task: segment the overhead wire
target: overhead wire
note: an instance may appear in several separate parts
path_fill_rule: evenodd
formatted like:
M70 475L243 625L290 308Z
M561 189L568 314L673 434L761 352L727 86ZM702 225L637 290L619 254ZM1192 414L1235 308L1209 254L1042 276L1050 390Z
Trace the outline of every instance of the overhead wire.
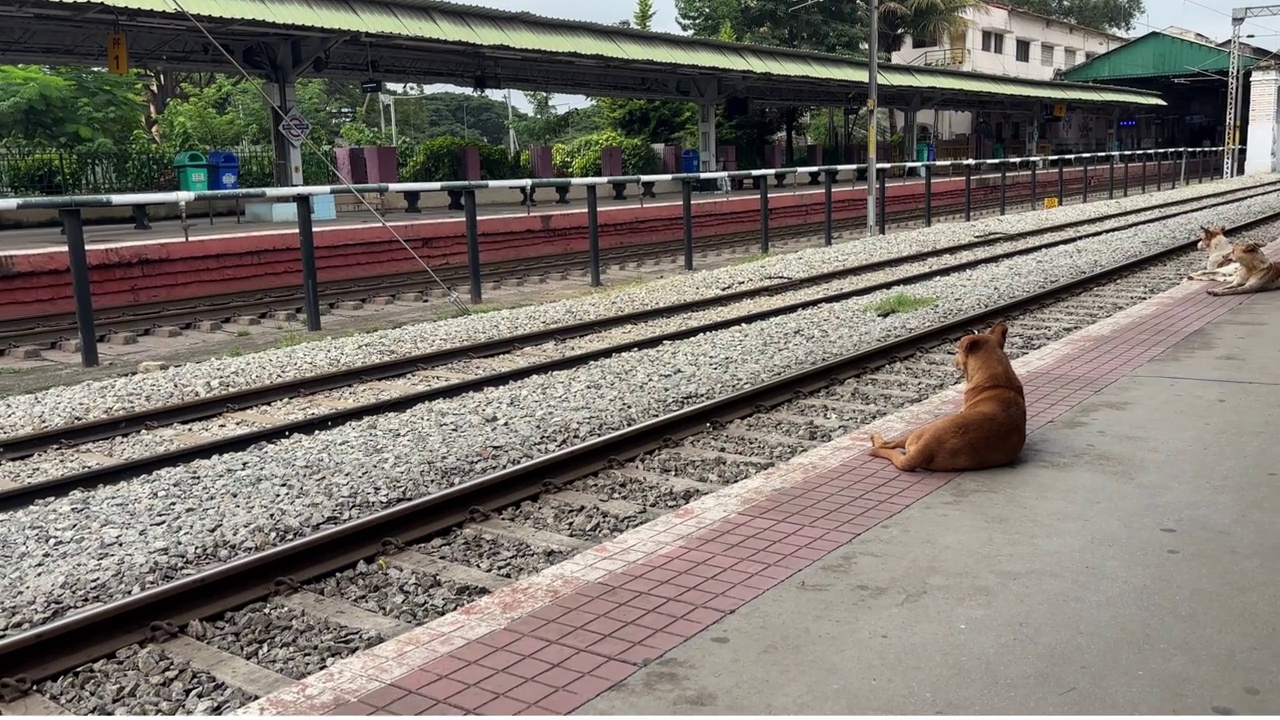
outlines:
M466 315L472 311L453 289L446 285L429 265L377 211L361 193L357 192L353 184L347 181L328 158L323 149L307 136L301 140L314 150L330 171L348 191L352 193L360 202L379 222L414 258L443 290L451 303ZM181 0L168 0L172 5L189 20L232 65L237 71L250 81L255 80L227 50L223 45L216 40L203 24L199 21L182 5ZM256 84L259 93L268 106L283 118L287 112L269 96L260 84Z

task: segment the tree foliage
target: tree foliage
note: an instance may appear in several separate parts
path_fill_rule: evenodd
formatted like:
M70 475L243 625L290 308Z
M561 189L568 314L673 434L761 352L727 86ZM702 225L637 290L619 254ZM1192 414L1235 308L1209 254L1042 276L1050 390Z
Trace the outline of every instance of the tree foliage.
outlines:
M947 38L956 32L966 30L970 23L963 14L983 4L982 0L883 0L879 6L879 51L886 54L900 50L907 36L934 39L944 46Z
M794 0L756 0L748 4L737 0L676 0L677 22L682 29L698 37L732 39L742 42L816 51L861 57L865 55L866 31L864 3L850 0L827 0L791 10L799 4Z
M1145 11L1144 0L1011 0L1012 6L1031 12L1075 23L1087 27L1109 32L1128 31L1132 30L1137 20Z
M0 139L8 143L23 142L58 148L71 148L98 145L110 145L124 141L144 129L142 121L144 107L142 82L134 75L116 76L99 70L79 68L48 68L37 66L0 66Z

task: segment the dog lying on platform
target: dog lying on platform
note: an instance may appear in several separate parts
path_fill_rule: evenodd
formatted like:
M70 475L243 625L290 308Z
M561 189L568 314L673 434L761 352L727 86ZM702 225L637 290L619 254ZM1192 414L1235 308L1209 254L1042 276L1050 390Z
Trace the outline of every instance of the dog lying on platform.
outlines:
M966 384L962 410L957 414L941 418L916 430L904 439L887 442L878 434L872 436L871 455L889 460L900 470L968 471L1002 466L1014 462L1026 442L1026 408L1023 388L1004 350L1008 329L1001 321L986 333L966 336L957 345L956 366L965 376Z
M1206 290L1207 294L1217 296L1254 293L1280 289L1280 262L1273 262L1265 254L1259 245L1251 243L1241 243L1233 246L1231 258L1239 266L1235 276L1227 286Z
M1220 226L1208 226L1202 228L1202 237L1197 245L1197 249L1208 251L1205 270L1196 272L1187 276L1187 280L1228 282L1234 278L1239 268L1232 258L1232 245L1225 236L1224 228Z

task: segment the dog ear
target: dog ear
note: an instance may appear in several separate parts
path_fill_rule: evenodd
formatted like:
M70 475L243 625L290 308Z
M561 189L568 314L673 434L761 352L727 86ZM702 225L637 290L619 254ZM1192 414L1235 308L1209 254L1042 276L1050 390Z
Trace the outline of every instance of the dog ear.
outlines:
M995 324L988 332L988 334L996 338L1002 350L1004 348L1008 330L1007 325L1002 321Z

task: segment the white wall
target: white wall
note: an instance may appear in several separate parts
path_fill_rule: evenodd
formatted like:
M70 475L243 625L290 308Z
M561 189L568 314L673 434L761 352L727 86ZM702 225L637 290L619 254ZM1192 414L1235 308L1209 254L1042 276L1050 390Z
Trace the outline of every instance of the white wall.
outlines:
M966 71L1036 80L1051 80L1055 70L1065 70L1086 61L1087 54L1101 54L1124 44L1123 38L992 5L984 5L965 13L971 24L961 37L943 39L936 47L914 48L909 37L901 50L892 54L892 62L907 64L926 64ZM972 113L949 111L937 113L923 109L918 116L918 122L933 127L943 139L970 132L972 128ZM1002 52L996 53L993 38L990 49L984 50L984 31L1003 38ZM1029 42L1027 62L1017 60L1018 40ZM1069 49L1074 51L1074 61L1068 57ZM964 52L947 52L962 47ZM1052 60L1046 64L1046 51Z
M1251 78L1247 136L1249 141L1246 147L1244 172L1248 174L1259 173L1271 173L1276 171L1274 144L1277 131L1277 85L1280 80L1280 71L1275 68L1254 69Z

